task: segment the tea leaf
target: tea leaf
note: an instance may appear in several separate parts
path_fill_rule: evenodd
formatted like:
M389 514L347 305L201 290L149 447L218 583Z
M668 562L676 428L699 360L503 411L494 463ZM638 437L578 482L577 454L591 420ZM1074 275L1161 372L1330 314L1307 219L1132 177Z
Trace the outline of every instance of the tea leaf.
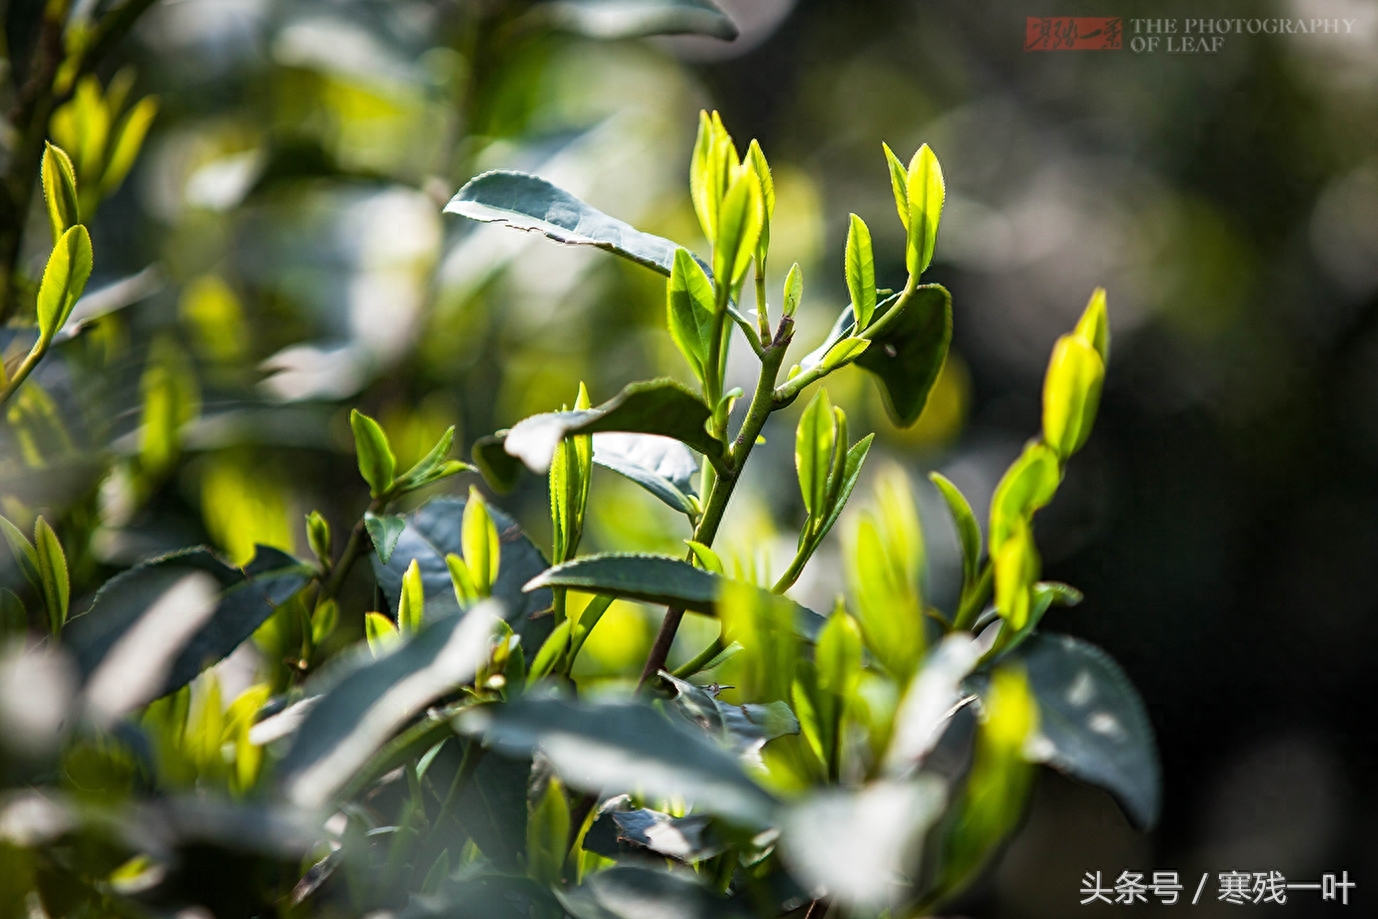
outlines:
M954 523L962 553L963 563L963 583L969 586L976 581L981 552L981 534L979 525L968 501L958 488L947 478L936 472L931 472L929 477L944 498Z
M744 275L755 254L763 226L764 212L761 187L750 167L739 169L729 185L719 210L716 236L714 240L713 269L715 278L733 288Z
M682 871L667 871L635 864L622 863L592 875L579 887L556 890L556 895L567 912L575 919L744 919L749 913L739 902L719 896L695 874Z
M1104 365L1108 366L1110 341L1110 332L1107 311L1106 292L1104 288L1098 287L1093 292L1087 305L1074 330L1074 334L1082 338L1096 350Z
M534 880L553 885L559 882L568 847L570 824L570 813L568 804L558 778L551 777L547 783L544 793L531 812L527 825L527 874Z
M498 578L500 569L501 549L498 531L488 511L486 503L476 488L471 487L468 500L464 508L461 533L461 542L465 563L480 598L489 596Z
M799 721L784 701L776 701L765 704L732 705L722 701L710 691L662 671L662 676L675 691L675 702L680 713L724 746L741 756L752 758L768 741L801 732Z
M1080 335L1064 335L1058 339L1053 349L1044 382L1042 423L1044 440L1065 461L1083 446L1091 431L1098 408L1105 369L1098 352Z
M686 249L678 249L675 255L674 264L667 287L668 327L673 340L700 382L706 381L705 368L709 353L715 309L713 286L703 270Z
M389 561L385 563L374 553L372 557L373 572L389 608L396 609L400 601L403 577L413 558L419 563L428 619L437 619L459 612L446 555L462 553L462 524L466 500L454 497L434 498L406 517L406 525ZM491 589L493 597L502 601L505 620L521 638L522 646L533 649L541 646L553 626L552 616L539 614L551 606L551 593L544 590L526 594L521 591L522 585L548 567L541 552L520 530L515 520L491 504L486 511L499 532L500 553L498 576Z
M282 604L308 583L315 571L288 555L260 545L252 562L241 570L224 564L206 548L186 550L144 563L111 578L97 593L88 612L72 617L63 630L62 642L72 653L84 682L111 656L120 640L138 628L159 640L146 646L130 648L130 665L166 668L153 697L173 692L241 645ZM180 639L164 620L189 620L186 610L158 609L158 602L167 591L190 574L209 574L216 592L205 620Z
M135 104L114 129L112 141L99 185L101 197L107 197L120 186L135 162L158 108L156 98L145 97Z
M46 265L39 288L37 300L37 318L41 339L48 343L63 326L85 287L92 269L93 258L89 234L84 226L78 224L67 229L56 242Z
M410 635L420 630L424 622L424 592L418 561L413 558L404 575L401 594L397 610L397 629L404 635Z
M42 185L50 223L54 246L69 228L81 223L80 212L75 173L71 160L61 148L45 142L41 168Z
M785 279L783 293L783 315L787 317L794 316L803 295L803 283L802 272L797 262L792 265Z
M523 589L529 591L545 587L559 587L706 612L714 610L724 579L674 557L643 554L627 554L611 553L587 556L548 569L529 581Z
M909 213L907 222L908 238L906 253L906 266L911 275L916 278L927 269L933 258L939 222L944 201L945 187L940 165L928 145L924 143L915 154L908 167L906 185Z
M48 611L50 627L53 634L58 635L67 620L70 586L66 556L58 537L44 518L40 516L36 521L34 542L45 603Z
M556 242L573 245L590 245L613 253L668 276L679 246L669 240L639 231L624 222L605 214L545 180L533 175L509 171L492 171L480 175L469 181L446 205L445 211L478 221L502 223L521 230L537 230Z
M298 806L310 808L324 806L398 729L435 699L472 679L489 650L489 641L498 607L479 607L462 616L452 615L431 621L397 650L349 673L312 708L297 731L294 742L277 767L275 777L286 799Z
M1061 481L1062 474L1057 455L1045 444L1034 441L1029 443L1021 454L1001 478L992 497L988 538L992 558L1007 539L1030 520L1034 512L1045 506L1052 500Z
M700 398L672 380L662 379L628 385L614 399L588 410L541 414L527 418L513 427L505 436L503 448L508 454L519 458L533 471L543 475L548 469L555 447L564 437L613 431L668 436L716 460L723 456L723 443L706 432L705 424L711 416L711 410Z
M895 203L901 224L907 231L910 223L908 196L908 174L906 168L887 144L883 143L883 148L887 161Z
M689 726L676 724L640 701L591 703L525 696L511 703L468 710L457 715L454 725L463 733L482 737L484 742L510 755L526 755L539 748L569 785L596 794L632 793L654 798L681 798L703 812L713 813L736 825L764 829L775 806L774 798L748 778L734 757Z
M593 435L593 462L631 479L673 509L692 516L697 514L694 481L701 470L690 449L678 441L658 435L608 432Z
M875 268L870 230L857 214L851 214L845 254L845 275L854 313L857 318L857 332L863 331L870 325L876 306Z
M380 559L386 564L390 558L406 525L405 519L398 515L377 515L371 512L366 512L364 518L365 526L371 541Z
M350 417L360 473L369 486L372 497L380 498L389 493L394 484L395 460L387 438L381 427L375 420L357 410L351 410Z
M827 479L831 466L835 443L835 420L826 389L820 388L803 412L796 432L795 463L804 505L808 515L822 517L827 511Z
M534 15L553 26L596 39L612 40L656 35L695 34L731 41L739 35L738 27L710 0L587 0L547 0L534 7Z

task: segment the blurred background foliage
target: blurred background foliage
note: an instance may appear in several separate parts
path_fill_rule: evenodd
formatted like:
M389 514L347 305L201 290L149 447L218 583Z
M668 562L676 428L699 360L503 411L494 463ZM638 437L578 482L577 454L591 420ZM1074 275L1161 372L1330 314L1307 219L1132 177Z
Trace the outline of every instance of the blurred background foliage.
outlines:
M912 479L925 511L929 602L949 603L960 585L960 559L937 495L920 474L937 468L980 501L1035 428L1045 355L1098 283L1108 287L1116 348L1096 431L1038 528L1047 576L1078 584L1088 599L1059 624L1110 649L1143 691L1164 751L1167 811L1155 836L1135 836L1104 794L1043 774L1029 821L1002 867L964 905L970 915L1065 916L1086 870L1278 871L1296 879L1346 867L1358 878L1377 876L1374 716L1378 608L1378 4L1372 0L1119 2L1099 13L1127 17L1339 17L1355 21L1350 35L1231 35L1217 55L1022 52L1025 16L1085 13L1080 5L898 0L724 0L744 34L734 43L694 37L604 42L537 23L527 3L498 0L182 0L155 4L85 92L156 98L157 112L141 156L91 224L96 258L82 333L36 374L50 400L16 399L4 453L7 516L26 528L40 510L70 537L74 611L112 571L168 549L208 541L242 563L260 542L309 557L303 514L317 507L344 533L363 509L346 412L355 404L381 420L406 468L453 423L463 445L530 414L572 402L581 380L598 403L632 380L685 373L663 324L663 279L615 259L441 216L440 207L468 177L499 166L536 172L611 214L704 252L684 180L699 108L717 108L737 138L759 137L777 173L773 268L800 262L810 285L796 348L812 349L847 299L841 261L848 207L874 227L879 284L902 282L904 261L879 144L936 149L949 189L934 275L955 297L954 352L918 425L892 427L873 384L851 370L830 381L829 393ZM729 513L719 544L730 571L781 571L802 513L791 467L793 414L781 414ZM634 484L599 471L586 548L682 552L662 535L688 529ZM655 611L618 602L589 641L576 674L586 688L635 676L655 631ZM533 476L498 501L543 545L550 538L544 482ZM792 593L825 610L844 580L834 535ZM39 209L19 266L35 275L48 249ZM707 626L690 622L677 645L701 647ZM220 668L226 702L236 696L232 660ZM729 371L728 385L752 385L746 360ZM121 458L102 479L93 450Z

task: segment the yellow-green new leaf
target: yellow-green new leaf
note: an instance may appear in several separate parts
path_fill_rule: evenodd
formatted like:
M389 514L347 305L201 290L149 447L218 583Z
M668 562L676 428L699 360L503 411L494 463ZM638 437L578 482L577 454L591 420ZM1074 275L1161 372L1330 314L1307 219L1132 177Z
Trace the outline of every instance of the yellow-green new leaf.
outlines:
M469 498L465 506L462 523L461 545L465 564L472 579L475 590L480 597L491 596L492 586L498 578L501 548L498 532L487 509L486 503L476 488L471 487Z
M424 588L418 561L413 558L403 577L397 614L397 622L402 635L410 635L420 630L424 622Z
M776 195L771 171L765 156L758 142L754 138L749 146L746 159L759 182L763 212L763 219L756 254L757 261L764 265L769 246L771 222L775 207Z
M400 642L401 637L395 624L384 614L375 611L366 613L365 620L365 630L367 643L372 654L376 658L383 656L397 646Z
M1061 471L1057 455L1047 444L1033 440L1009 468L997 486L991 502L989 537L990 554L993 558L1003 544L1019 528L1027 523L1035 511L1047 505L1052 499L1061 480Z
M803 283L802 272L797 262L792 265L785 279L783 291L783 316L788 317L793 317L802 299L803 293Z
M356 410L351 411L350 420L355 442L358 465L361 475L370 487L371 496L376 499L381 498L389 492L394 483L396 461L386 435L379 424L372 418Z
M713 284L695 258L684 248L676 250L670 278L667 284L667 301L668 327L673 340L700 382L705 381L705 367L708 359L715 304Z
M919 277L931 263L935 249L937 232L945 195L944 181L938 159L925 143L916 153L909 164L907 175L908 233L906 263L910 276Z
M1096 349L1083 337L1074 334L1062 336L1054 346L1045 379L1043 394L1043 436L1047 444L1065 461L1081 448L1089 436L1097 413L1104 377L1104 365Z
M815 659L818 688L845 700L854 692L861 671L862 655L862 639L860 625L839 605L820 633L815 650Z
M981 535L979 525L968 501L955 484L939 473L931 472L929 478L939 490L948 507L956 529L963 558L963 583L968 586L974 583L976 579L981 550Z
M1018 632L1028 621L1032 604L1032 592L1040 571L1040 562L1033 540L1031 527L1022 521L993 555L994 593L996 609L1012 631Z
M109 153L100 182L101 197L108 196L120 186L135 162L158 108L156 99L150 96L142 99L134 105L115 128Z
M851 214L845 256L845 275L857 323L856 328L857 333L865 330L871 322L876 306L875 270L871 234L865 222L856 214Z
M1084 311L1072 333L1084 338L1097 352L1104 364L1108 365L1110 341L1110 331L1108 319L1106 293L1105 288L1097 287L1093 292Z
M69 228L81 223L79 202L74 167L66 152L50 143L46 143L42 161L41 178L54 244L58 242Z
M761 185L749 167L734 169L735 174L723 198L718 214L718 222L713 257L713 269L717 283L734 287L745 274L755 254L762 229L764 213Z
M835 442L835 418L826 389L820 388L803 412L796 433L795 462L804 505L810 517L823 517L827 509L828 475L831 469Z
M446 555L446 561L457 602L461 609L467 609L475 604L482 598L478 591L474 578L464 560L454 553Z
M570 820L570 811L559 780L553 777L548 781L544 794L530 813L527 830L527 871L530 878L540 883L551 885L558 884L568 847Z
M65 554L58 537L44 518L40 517L36 520L34 544L41 580L44 599L48 612L52 634L57 635L66 621L69 604L70 584Z
M887 144L882 144L885 153L898 215L902 225L908 232L909 222L908 179L907 169Z
M306 526L309 546L323 567L327 567L331 565L333 557L333 549L330 525L324 516L317 510L313 510L306 518Z
M702 568L716 574L723 575L725 571L724 565L716 552L705 544L692 540L685 540Z
M338 602L332 598L321 602L316 608L311 617L311 632L312 644L318 646L322 643L333 633L338 621Z
M86 285L92 269L93 256L90 238L85 227L79 224L67 229L55 244L43 274L37 300L37 316L41 339L48 343L66 321Z

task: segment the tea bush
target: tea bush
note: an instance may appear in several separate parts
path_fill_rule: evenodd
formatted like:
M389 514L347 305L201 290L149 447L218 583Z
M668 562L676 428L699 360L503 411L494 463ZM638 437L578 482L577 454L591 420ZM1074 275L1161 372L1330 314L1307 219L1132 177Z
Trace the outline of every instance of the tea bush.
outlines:
M260 545L231 560L201 546L155 557L106 579L84 610L73 609L73 572L90 572L91 527L78 518L57 523L11 499L0 522L20 580L0 593L8 644L0 669L4 797L0 802L0 916L159 915L198 905L219 916L395 913L407 917L909 916L931 914L967 889L1018 827L1038 762L1110 791L1136 826L1152 826L1161 805L1156 751L1142 704L1117 664L1087 641L1039 630L1050 608L1080 602L1074 587L1043 580L1032 527L1091 432L1111 346L1104 290L1094 291L1078 324L1055 344L1044 383L1042 425L998 483L984 530L958 487L934 473L960 541L963 583L955 607L940 610L924 594L924 539L909 481L898 469L880 470L869 507L843 517L871 450L823 385L852 364L872 375L897 426L917 421L947 357L954 312L949 291L924 279L937 245L945 188L937 156L925 145L906 162L883 149L905 242L903 287L879 289L870 230L853 214L842 261L850 303L813 351L786 368L806 281L793 265L773 306L766 280L776 196L769 163L754 140L742 155L717 114L703 113L691 160L690 191L707 256L624 224L535 175L499 170L471 179L445 211L611 252L666 278L665 326L697 385L661 378L634 383L597 405L582 386L568 404L477 440L470 465L454 458L453 428L405 470L383 425L356 409L349 418L367 510L343 536L314 510L305 522L312 559ZM123 109L128 86L82 78L54 118L39 170L53 246L32 297L32 319L0 390L15 443L41 461L50 441L70 436L54 401L33 375L57 342L80 335L69 321L93 267L89 216L127 173L152 115L152 102ZM793 450L804 516L793 560L777 579L714 551L719 529L769 417L803 400ZM684 518L684 554L580 553L597 465L626 477ZM145 496L168 474L198 397L180 352L168 347L149 357L137 457L122 473ZM574 670L587 641L619 600L666 608L634 691L580 685ZM472 478L479 472L499 494L532 472L547 479L552 540L547 556ZM830 611L808 610L787 595L840 520L848 589ZM646 4L644 31L721 31L724 20L709 3ZM258 650L254 682L227 700L215 665L245 647ZM688 612L713 618L717 634L672 669L671 647ZM733 339L751 348L759 373L751 393L725 387ZM471 475L467 496L437 495L434 485ZM544 3L556 21L597 4ZM92 144L93 125L117 123L112 143Z

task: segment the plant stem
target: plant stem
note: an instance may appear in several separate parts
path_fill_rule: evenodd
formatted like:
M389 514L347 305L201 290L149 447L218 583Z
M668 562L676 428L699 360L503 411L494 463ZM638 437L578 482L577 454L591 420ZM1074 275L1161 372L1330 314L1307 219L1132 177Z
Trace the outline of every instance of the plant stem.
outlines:
M713 485L694 535L693 540L711 547L736 483L762 428L775 407L773 398L776 379L792 336L792 322L787 318L782 321L777 336L764 350L761 369L748 413ZM638 690L664 668L676 633L684 614L684 609L669 608L666 613L638 682Z
M963 596L953 622L953 631L970 630L993 593L993 564L988 558L971 590Z
M0 390L0 406L4 405L14 394L47 353L49 343L40 338L35 344L13 375Z
M365 520L362 515L352 530L341 557L332 569L328 579L323 583L320 599L324 600L336 597L349 571L364 549L366 531ZM377 513L383 508L383 501L375 498L369 505L367 512Z
M845 364L840 364L834 367L826 367L821 360L818 365L797 375L780 386L774 393L775 407L785 407L794 401L802 390ZM911 275L892 307L886 311L884 315L877 319L857 337L873 341L904 311L918 286L918 278Z

